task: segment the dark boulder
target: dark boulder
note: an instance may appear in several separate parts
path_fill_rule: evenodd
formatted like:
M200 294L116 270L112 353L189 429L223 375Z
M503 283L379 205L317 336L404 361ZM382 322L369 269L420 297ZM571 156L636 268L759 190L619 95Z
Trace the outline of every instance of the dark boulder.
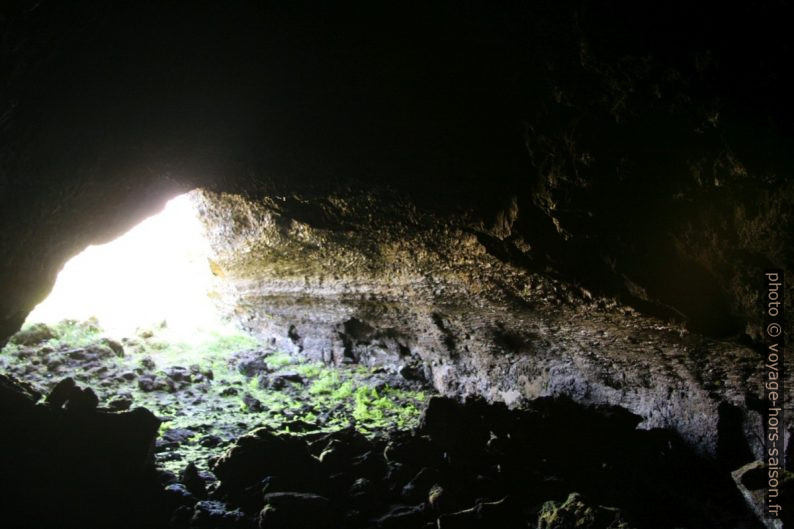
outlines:
M214 465L213 470L223 486L234 489L242 488L258 483L264 476L275 476L300 483L310 482L318 476L320 464L318 460L311 456L305 443L298 438L286 435L278 435L265 428L260 428L240 437L219 459Z
M179 476L179 480L193 496L203 499L206 498L206 483L204 479L200 474L197 468L193 462L188 463Z
M493 527L512 528L526 527L526 522L519 512L505 499L493 502L479 502L470 508L453 513L440 516L437 522L438 529L484 529Z
M79 387L72 381L61 381L44 404L37 404L41 396L30 388L4 375L0 375L0 423L3 434L0 461L3 472L0 478L0 522L4 527L117 528L149 527L158 529L168 518L166 497L154 471L152 452L160 421L147 410L140 408L127 412L116 413L96 408L94 392ZM88 400L74 406L76 394Z
M430 520L431 514L424 503L417 505L397 505L393 507L384 515L374 520L376 527L380 529L406 529L410 527L421 527Z
M265 505L260 514L258 528L263 529L298 529L311 528L316 529L331 528L336 526L336 514L332 508L331 503L327 498L315 494L295 492L277 492L264 495Z
M222 502L210 500L205 500L197 503L194 508L194 513L190 523L190 528L201 529L232 529L237 528L244 517L242 513L238 510L231 510Z

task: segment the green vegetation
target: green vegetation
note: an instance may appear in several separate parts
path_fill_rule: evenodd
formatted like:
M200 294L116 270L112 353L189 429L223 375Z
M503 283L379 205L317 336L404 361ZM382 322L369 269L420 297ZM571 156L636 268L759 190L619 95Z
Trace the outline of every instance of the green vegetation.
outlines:
M246 334L224 335L217 333L212 333L211 339L201 343L194 347L194 355L198 357L203 357L212 358L238 351L254 348L259 345L256 339ZM190 347L184 344L183 347Z
M0 355L16 356L20 354L22 350L21 346L15 343L9 341L0 351Z
M14 353L24 346L47 346L55 348L62 347L85 347L98 341L102 337L102 332L95 319L82 322L71 320L65 320L52 326L41 323L26 324L18 333L11 337L7 346L2 351L6 353Z
M95 319L92 319L84 322L80 322L73 320L66 320L62 321L53 327L57 337L52 339L49 344L53 346L66 345L72 347L82 347L93 344L102 338L102 330Z
M137 335L116 341L106 337L95 321L64 321L56 325L31 324L12 338L0 357L0 368L37 385L45 394L58 381L69 376L82 385L91 386L105 405L118 397L127 399L132 407L141 406L148 408L163 420L161 435L175 429L195 431L229 440L252 428L266 426L278 431L307 432L328 432L351 426L366 434L374 434L380 431L409 429L416 426L427 397L424 392L390 385L390 381L400 379L360 365L332 367L281 351L264 350L256 339L243 333L208 333L194 338L192 343L170 340L166 326L140 330ZM201 445L198 435L182 443L180 449L207 458L225 445ZM164 459L164 466L179 471L178 460ZM43 366L31 373L30 365Z
M327 372L327 368L321 364L317 363L310 362L308 363L299 364L295 367L295 371L301 375L308 378L319 378L323 373ZM271 362L270 365L274 365Z
M344 410L343 416L364 433L390 428L407 429L416 426L420 413L420 409L428 399L424 392L385 386L378 390L371 383L372 372L359 366L347 369L341 368L336 369L320 368L308 387L308 392L317 403L327 406L341 406Z
M284 352L276 352L268 357L267 362L268 366L276 369L284 367L289 365L293 363L293 358L288 354Z
M413 392L387 387L379 393L377 389L365 386L361 386L355 390L355 406L353 410L353 417L359 422L374 428L387 428L395 425L400 430L413 425L413 421L418 417L420 412L417 405L424 403L425 397L423 392Z
M426 401L424 392L386 387L379 391L371 387L368 378L356 370L327 368L320 365L304 371L305 385L295 384L284 390L260 389L257 379L249 381L249 394L260 401L275 427L284 422L287 414L306 423L317 425L319 430L330 431L352 425L364 433L371 433L385 429L408 429L417 425L421 408ZM317 424L323 412L329 416L324 425Z
M312 395L328 395L332 394L340 387L341 381L339 375L336 371L326 370L319 373L316 378L309 387L309 393Z
M348 399L353 396L354 392L354 386L352 382L348 380L344 382L331 392L331 398L334 400L339 400Z

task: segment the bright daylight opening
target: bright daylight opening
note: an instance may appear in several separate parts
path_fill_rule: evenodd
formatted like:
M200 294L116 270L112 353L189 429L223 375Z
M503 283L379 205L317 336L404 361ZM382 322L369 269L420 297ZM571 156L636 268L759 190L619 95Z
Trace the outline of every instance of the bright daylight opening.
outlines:
M208 262L210 249L189 192L169 201L162 212L148 218L119 238L106 244L90 246L65 264L50 295L29 314L26 323L56 323L66 319L83 321L95 318L106 334L119 338L133 335L142 329L156 327L159 334L170 341L194 343L206 339L208 334L224 334L234 332L231 325L222 321L209 296L214 280Z
M226 321L216 307L213 292L229 292L235 285L228 275L222 279L213 274L209 259L214 256L206 235L207 222L221 222L200 217L198 201L213 200L212 195L197 191L171 199L160 214L154 215L111 243L89 247L64 265L49 296L31 313L22 329L0 351L0 372L8 372L35 385L55 403L66 390L70 396L64 407L85 410L100 405L115 412L144 407L161 419L161 439L155 450L155 460L166 470L178 475L189 462L201 465L224 452L229 443L253 427L267 427L276 432L332 432L353 427L366 435L390 429L408 430L416 426L429 394L421 381L402 379L387 370L357 365L330 368L320 360L278 349L274 343L261 341Z

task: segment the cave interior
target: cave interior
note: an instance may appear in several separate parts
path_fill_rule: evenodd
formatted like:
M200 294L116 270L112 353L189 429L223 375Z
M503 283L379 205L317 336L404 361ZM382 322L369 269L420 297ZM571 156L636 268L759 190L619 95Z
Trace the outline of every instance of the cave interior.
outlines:
M767 454L768 344L764 279L771 269L778 275L782 337L794 332L786 313L794 296L784 279L794 261L794 49L788 39L794 7L786 0L763 3L590 1L373 3L355 2L193 2L189 3L17 0L0 5L0 526L11 528L271 529L400 528L780 528L792 520L794 490L790 359L780 352L780 450L773 465ZM775 496L764 496L767 469L780 465ZM777 517L763 515L772 503L783 507Z

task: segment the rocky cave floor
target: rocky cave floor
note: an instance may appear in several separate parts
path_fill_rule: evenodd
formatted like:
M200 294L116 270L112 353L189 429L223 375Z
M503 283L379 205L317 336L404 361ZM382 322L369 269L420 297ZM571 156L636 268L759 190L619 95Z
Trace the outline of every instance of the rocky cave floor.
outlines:
M435 395L410 368L398 372L349 364L333 368L268 349L246 335L220 336L196 347L169 343L160 336L163 329L149 329L119 341L107 338L93 322L63 322L56 326L34 325L15 335L0 355L0 370L30 384L41 397L38 406L66 417L111 411L123 414L139 406L151 410L160 422L150 477L155 484L146 499L114 500L134 506L140 500L151 527L208 528L436 527L442 529L483 527L596 528L651 527L759 527L726 471L701 458L669 431L636 429L639 418L619 408L585 408L563 399L539 399L521 411L473 399L462 403ZM92 521L103 522L101 512Z
M170 341L166 326L142 328L134 336L117 340L106 336L96 322L63 321L57 325L33 324L14 336L0 355L0 369L32 384L44 394L51 394L56 387L72 384L67 379L88 388L88 393L77 406L96 407L100 401L109 410L122 411L144 406L162 421L155 449L155 460L164 470L178 473L190 462L203 471L209 471L208 461L219 456L236 439L254 427L266 426L278 432L329 432L352 426L369 435L388 429L406 430L416 426L429 389L407 369L400 374L350 364L329 370L321 364L262 347L246 334L213 334L194 345Z

